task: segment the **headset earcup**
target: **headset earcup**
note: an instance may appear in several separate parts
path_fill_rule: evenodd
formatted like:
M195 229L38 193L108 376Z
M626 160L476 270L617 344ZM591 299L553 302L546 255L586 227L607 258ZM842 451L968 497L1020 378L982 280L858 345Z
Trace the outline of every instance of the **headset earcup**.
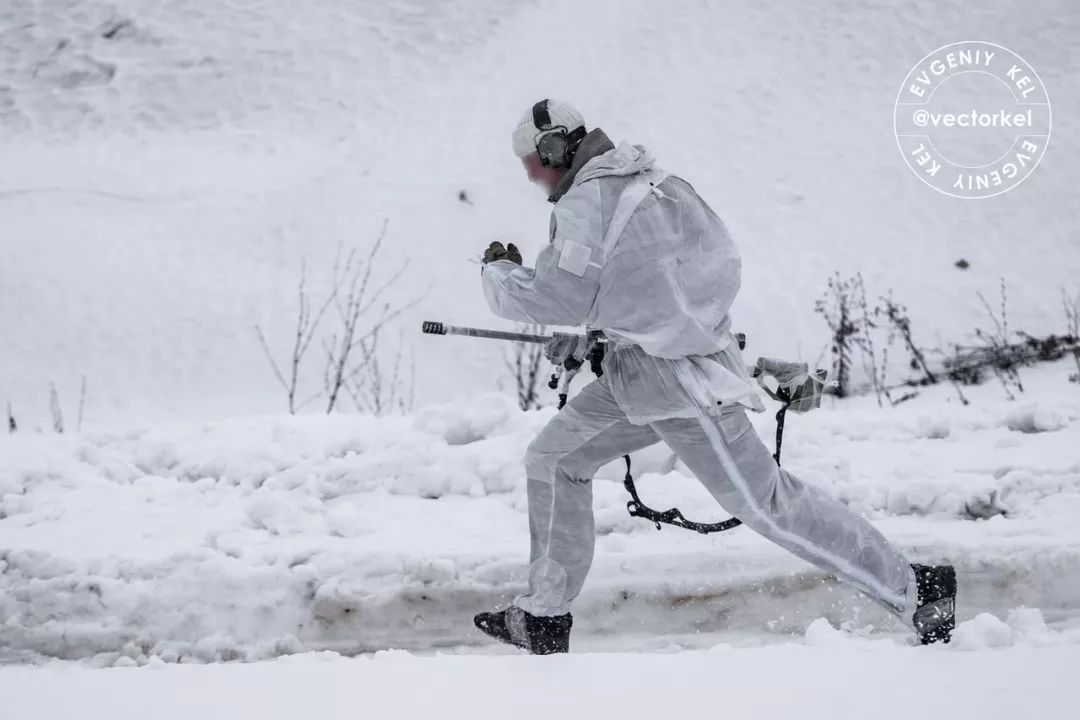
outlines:
M569 149L569 143L564 133L554 132L542 136L537 142L537 152L542 164L550 167L561 168L566 166Z

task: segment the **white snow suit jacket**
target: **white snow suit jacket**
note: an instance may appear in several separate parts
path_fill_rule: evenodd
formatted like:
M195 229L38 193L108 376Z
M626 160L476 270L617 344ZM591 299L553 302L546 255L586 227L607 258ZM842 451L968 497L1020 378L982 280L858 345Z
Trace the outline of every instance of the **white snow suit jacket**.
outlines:
M655 167L652 156L645 147L623 143L615 149L602 131L593 129L582 142L570 171L552 197L550 244L541 251L532 270L504 260L486 265L482 278L486 298L493 312L509 320L549 325L582 326L603 332L610 342L603 367L615 399L633 424L642 424L666 418L696 416L702 409L711 415L734 403L761 412L764 408L744 364L730 325L729 309L740 287L741 259L723 223L688 183Z

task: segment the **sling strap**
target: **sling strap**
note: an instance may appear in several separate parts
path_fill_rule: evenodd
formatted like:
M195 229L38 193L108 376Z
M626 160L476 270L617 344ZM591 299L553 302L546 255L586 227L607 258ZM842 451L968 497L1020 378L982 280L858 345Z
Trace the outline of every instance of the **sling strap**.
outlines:
M631 217L639 205L651 192L663 196L658 186L669 177L669 173L655 168L651 168L638 174L622 191L604 237L603 248L603 255L605 262L609 258Z
M743 521L733 517L717 523L700 523L686 519L676 507L663 511L658 511L645 505L638 494L631 470L631 459L628 454L623 456L626 466L623 484L631 499L627 504L629 516L642 518L654 523L659 531L662 527L662 523L704 534L722 532L739 526ZM777 423L774 459L779 467L785 417L791 399L785 390L779 389L777 397L783 404L776 416ZM600 364L604 346L598 344L589 355L591 370L599 377L603 374ZM567 401L567 394L560 391L558 407L561 411ZM575 373L580 365L574 368ZM744 339L740 338L740 346Z

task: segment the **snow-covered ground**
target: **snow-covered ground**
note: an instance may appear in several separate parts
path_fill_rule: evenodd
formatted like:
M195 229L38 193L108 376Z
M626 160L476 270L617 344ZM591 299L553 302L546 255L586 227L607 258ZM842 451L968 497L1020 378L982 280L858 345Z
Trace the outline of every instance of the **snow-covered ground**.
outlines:
M1080 644L1060 644L1031 614L1014 617L1012 625L989 623L975 634L996 644L945 649L903 648L890 642L853 638L818 622L802 638L780 645L747 649L720 644L706 651L639 654L575 654L552 657L415 657L396 651L353 660L325 654L297 656L255 665L146 667L98 671L77 667L9 668L0 673L0 690L6 719L37 720L60 718L104 718L142 720L148 716L165 720L258 718L265 720L380 718L468 718L478 720L577 718L653 719L701 716L763 720L802 718L906 720L914 716L958 720L1065 719L1075 717L1074 671L1080 661Z
M471 628L472 613L509 600L523 585L527 544L522 450L554 411L518 412L499 343L417 336L420 319L495 326L476 282L475 256L492 240L515 241L530 260L546 240L548 206L510 154L509 130L523 110L545 94L571 101L614 138L650 145L663 167L688 179L728 223L745 259L735 327L751 336L749 354L819 360L829 332L813 308L832 272L863 273L871 303L890 289L909 308L917 343L942 348L991 323L976 293L992 298L1007 281L1009 326L1040 335L1065 330L1059 292L1080 290L1080 84L1080 6L1049 0L871 0L855 3L589 1L282 0L3 0L0 16L0 408L9 403L21 431L0 437L0 718L55 718L194 717L654 717L683 711L737 718L1072 718L1070 674L1080 663L1080 396L1065 362L1022 371L1026 391L1012 402L991 379L963 407L946 385L886 411L864 396L788 420L784 464L867 515L919 561L952 560L960 571L960 626L951 647L911 648L900 626L871 604L742 528L708 538L628 517L618 462L596 478L597 559L576 611L572 656L534 659L488 642ZM1054 106L1054 133L1044 160L1022 187L984 202L964 202L932 192L907 169L891 134L897 84L930 49L963 39L984 39L1016 50L1039 71ZM405 416L277 415L286 405L253 331L258 323L279 359L291 343L301 260L313 293L324 292L338 246L365 246L389 222L375 282L409 261L409 273L384 296L394 306L420 299L387 330L415 361L417 410ZM726 516L663 447L634 456L643 499L706 521ZM300 373L302 397L321 387L324 327ZM50 383L70 432L50 434ZM894 348L890 380L901 375L906 358ZM764 438L773 435L770 413L754 419Z
M527 533L520 459L525 442L551 412L521 413L498 394L459 406L430 406L411 418L269 417L118 435L14 435L0 439L0 660L38 665L0 667L4 718L135 717L182 718L408 717L535 718L594 716L639 718L708 712L730 717L910 718L912 713L955 718L1069 718L1075 709L1070 677L1080 660L1080 465L1080 393L1064 381L1071 366L1059 363L1024 372L1025 395L1010 403L996 384L966 390L973 404L961 407L948 387L933 388L895 409L880 411L869 397L842 402L788 422L785 463L867 514L918 559L951 559L960 573L960 625L949 647L913 648L906 633L868 603L742 529L707 538L673 529L661 531L625 515L618 463L603 469L596 482L599 542L595 569L577 606L572 656L526 658L471 631L470 613L510 597L521 585ZM666 451L654 447L635 458L644 495L659 508L675 503L695 518L719 518L722 514ZM764 435L772 433L769 414L755 423Z
M553 411L521 412L496 393L467 404L431 406L410 417L261 417L177 429L94 435L17 434L0 438L0 643L7 660L47 657L90 659L96 664L262 659L285 653L329 649L351 654L390 648L421 650L486 644L470 623L472 613L508 600L521 589L528 548L522 456L527 442ZM1080 395L1064 362L1024 372L1025 394L1010 403L998 384L968 389L971 405L961 406L949 386L932 388L894 409L880 411L869 397L846 402L788 421L783 460L788 467L866 514L919 561L950 560L960 569L962 620L987 611L1004 620L1018 607L1034 608L1056 631L1080 628L1080 411ZM621 463L612 463L596 479L597 560L576 610L576 646L599 649L699 647L731 637L780 640L823 617L864 634L901 637L901 627L850 591L742 528L706 537L670 528L657 532L649 523L626 515ZM724 514L661 444L634 457L642 496L658 508L676 505L693 518L718 519ZM755 418L762 436L771 438L772 418L769 412Z

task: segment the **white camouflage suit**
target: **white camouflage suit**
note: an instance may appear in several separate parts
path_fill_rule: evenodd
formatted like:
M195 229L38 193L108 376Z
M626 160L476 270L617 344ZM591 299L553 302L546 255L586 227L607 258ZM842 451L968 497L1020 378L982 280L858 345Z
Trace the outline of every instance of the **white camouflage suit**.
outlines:
M513 321L601 329L609 341L601 376L575 395L529 445L526 456L531 545L528 591L513 603L534 616L564 615L583 586L595 550L591 478L603 464L661 441L665 442L725 509L755 531L807 561L847 581L908 621L916 603L914 576L906 558L864 519L834 498L778 467L750 424L745 410L763 410L732 332L729 310L740 286L741 259L722 222L688 183L655 167L648 149L623 143L615 149L600 130L593 130L582 142L552 212L551 239L531 269L503 259L486 265L483 275L484 293L494 313Z

